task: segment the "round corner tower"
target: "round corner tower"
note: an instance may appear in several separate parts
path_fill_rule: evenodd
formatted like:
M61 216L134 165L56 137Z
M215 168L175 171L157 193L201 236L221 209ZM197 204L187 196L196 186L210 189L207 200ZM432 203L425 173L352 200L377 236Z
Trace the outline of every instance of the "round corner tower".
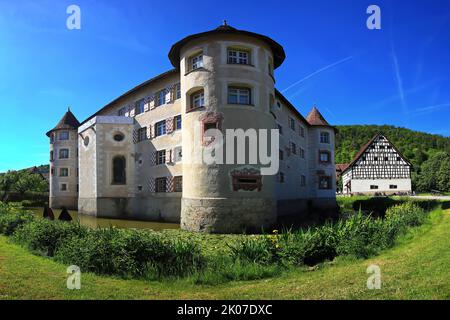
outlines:
M276 222L275 175L263 175L261 169L269 165L260 161L261 129L270 137L272 129L278 128L271 110L275 95L274 82L274 69L281 65L285 57L284 49L273 40L265 36L233 28L225 24L214 30L189 36L173 45L169 57L173 65L180 70L182 102L183 180L183 190L181 216L181 229L217 233L236 233L244 231L260 231L271 226ZM223 162L205 162L202 156L205 148L214 148L214 144L219 144L213 154L217 158L221 143L217 138L208 136L208 129L217 129L223 136ZM239 161L239 136L231 144L227 134L232 130L237 135L244 133L245 161ZM258 146L257 162L251 160L250 148L253 144ZM278 157L279 150L271 150L269 141L265 140L267 149ZM257 141L253 139L255 131ZM229 151L234 150L234 156Z
M55 127L46 134L50 139L50 168L49 207L57 209L64 207L71 209L76 210L78 205L78 128L80 123L69 109Z

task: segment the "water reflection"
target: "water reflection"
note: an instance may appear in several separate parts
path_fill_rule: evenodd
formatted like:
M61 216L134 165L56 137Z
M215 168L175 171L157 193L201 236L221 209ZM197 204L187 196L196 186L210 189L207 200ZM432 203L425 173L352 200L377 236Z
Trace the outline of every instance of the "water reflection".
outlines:
M127 229L131 228L140 229L151 229L157 231L167 229L179 229L179 224L172 223L154 222L143 221L127 220L117 219L97 218L92 216L84 215L79 215L77 211L68 211L74 221L79 221L81 225L83 225L92 228L96 228L100 227L105 228L112 226L119 228ZM43 213L43 208L29 208L28 210L32 211L35 214L41 218ZM61 210L56 209L53 210L56 220L59 216L61 214Z

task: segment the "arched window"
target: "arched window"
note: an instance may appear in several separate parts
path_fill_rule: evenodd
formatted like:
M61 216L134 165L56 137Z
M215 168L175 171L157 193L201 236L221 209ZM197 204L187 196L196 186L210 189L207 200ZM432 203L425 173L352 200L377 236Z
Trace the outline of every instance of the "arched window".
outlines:
M126 183L126 161L125 157L121 156L117 156L113 158L113 177L112 184L121 185L127 184Z

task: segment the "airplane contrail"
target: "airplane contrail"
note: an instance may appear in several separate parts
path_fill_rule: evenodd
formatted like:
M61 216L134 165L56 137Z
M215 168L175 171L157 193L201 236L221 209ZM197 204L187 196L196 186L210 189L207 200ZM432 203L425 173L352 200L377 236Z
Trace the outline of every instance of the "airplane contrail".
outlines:
M284 93L290 89L318 74L329 69L347 61L353 58L353 56L349 56L349 57L343 59L328 65L324 67L319 69L303 78L296 82L292 84L280 92Z

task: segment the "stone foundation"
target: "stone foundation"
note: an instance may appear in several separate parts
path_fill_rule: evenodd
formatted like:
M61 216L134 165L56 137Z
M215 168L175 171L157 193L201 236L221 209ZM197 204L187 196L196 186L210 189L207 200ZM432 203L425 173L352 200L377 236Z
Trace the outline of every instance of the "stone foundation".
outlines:
M66 207L66 209L71 210L77 210L78 208L78 198L76 197L63 197L60 196L56 197L49 197L49 207L53 209L61 209L62 207Z
M212 233L229 233L256 232L261 232L264 228L266 231L276 223L276 205L275 200L271 199L257 198L242 198L230 199L222 198L194 199L182 198L181 223L181 229L189 231Z

